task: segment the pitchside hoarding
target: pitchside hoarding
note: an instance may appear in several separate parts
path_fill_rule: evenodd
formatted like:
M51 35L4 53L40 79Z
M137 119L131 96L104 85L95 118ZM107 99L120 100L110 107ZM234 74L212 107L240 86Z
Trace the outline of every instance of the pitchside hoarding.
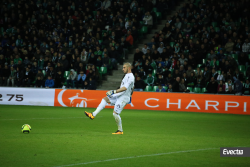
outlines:
M0 104L11 105L26 105L45 106L54 106L54 96L55 90L53 89L47 89L27 88L14 88L4 87L0 87Z
M126 105L125 109L153 110L178 111L198 112L217 113L240 114L250 115L250 96L219 95L203 94L181 93L168 93L146 92L134 92L131 104ZM32 89L10 88L0 88L0 104L19 105L38 105L51 106L74 107L85 107L96 108L99 104L102 98L106 96L107 91L95 90L61 89ZM113 108L112 106L108 105L107 108Z

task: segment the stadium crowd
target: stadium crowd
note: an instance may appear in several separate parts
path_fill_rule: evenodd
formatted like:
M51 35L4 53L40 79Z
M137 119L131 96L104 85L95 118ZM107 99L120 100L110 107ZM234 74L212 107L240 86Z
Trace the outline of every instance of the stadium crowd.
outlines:
M153 6L159 8L159 11L163 12L164 8L172 5L172 1L166 0L155 1L147 0L148 1L123 0L114 1L108 0L90 0L86 1L74 0L46 1L48 0L32 0L28 1L22 0L4 0L0 2L1 6L0 27L1 27L0 38L0 86L14 86L21 87L30 86L52 88L50 87L58 88L65 86L73 88L96 89L97 85L102 78L101 69L112 70L117 68L117 63L122 63L124 57L127 49L131 47L135 41L138 41L138 31L142 25L152 25L150 19L146 20L152 11Z
M250 14L249 12L250 2L247 0L236 1L232 0L196 0L196 1L188 3L172 17L168 17L164 28L160 31L155 33L151 40L145 44L143 48L137 48L134 57L133 68L136 78L135 89L139 90L167 92L186 92L226 94L249 95L250 59L250 39L249 22Z
M43 0L2 0L1 4L0 29L0 86L30 86L52 88L60 88L64 86L73 88L96 89L97 85L102 78L102 69L109 70L117 69L117 63L122 63L128 48L132 48L142 35L143 27L151 28L157 22L157 13L162 13L173 8L178 1L170 0L120 0L116 1L106 0L90 0L86 1L72 0L51 1ZM231 0L191 0L179 11L172 17L168 17L165 27L154 35L151 40L146 43L143 48L137 48L134 55L133 72L136 77L135 86L136 90L171 92L186 92L232 94L249 94L250 56L249 9L250 2L246 0L237 1Z

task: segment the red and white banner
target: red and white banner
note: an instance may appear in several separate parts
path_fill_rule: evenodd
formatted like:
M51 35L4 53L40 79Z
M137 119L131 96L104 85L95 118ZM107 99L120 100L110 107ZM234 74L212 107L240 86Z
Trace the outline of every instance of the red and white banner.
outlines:
M249 109L250 101L250 96L219 95L202 94L180 93L173 93L139 92L134 92L131 104L126 105L125 109L153 110L179 111L197 112L218 113L241 114L250 114L250 107ZM55 102L54 106L75 107L85 107L96 108L100 103L102 98L106 96L107 91L89 90L75 90L55 89ZM106 108L112 108L114 107L108 106Z
M125 109L150 110L177 111L216 113L239 114L250 115L250 96L219 95L203 94L181 93L170 93L148 92L134 92L131 104L126 105ZM17 105L32 105L51 106L74 107L85 107L96 108L100 103L102 98L106 96L107 91L95 90L61 89L52 89L12 88L0 88L0 104ZM114 108L107 104L106 108Z

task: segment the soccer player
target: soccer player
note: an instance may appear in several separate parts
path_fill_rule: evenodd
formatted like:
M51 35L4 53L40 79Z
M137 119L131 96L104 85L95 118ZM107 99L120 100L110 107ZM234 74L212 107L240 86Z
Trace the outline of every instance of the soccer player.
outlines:
M129 63L124 63L123 68L124 76L121 83L120 88L116 90L111 90L106 93L107 96L103 98L101 102L97 108L93 113L90 113L85 111L86 116L93 120L100 111L105 108L105 107L107 103L112 103L110 104L115 106L114 107L113 115L117 124L118 128L118 130L114 133L111 134L123 134L122 124L122 120L121 119L120 114L124 107L131 102L131 96L133 92L134 86L135 78L132 72L131 71L131 64Z

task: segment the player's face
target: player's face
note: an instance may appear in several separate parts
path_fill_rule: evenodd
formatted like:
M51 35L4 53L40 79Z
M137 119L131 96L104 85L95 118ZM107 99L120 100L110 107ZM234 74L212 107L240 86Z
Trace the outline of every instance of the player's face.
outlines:
M124 74L127 74L128 72L128 67L125 65L123 65L123 70Z

